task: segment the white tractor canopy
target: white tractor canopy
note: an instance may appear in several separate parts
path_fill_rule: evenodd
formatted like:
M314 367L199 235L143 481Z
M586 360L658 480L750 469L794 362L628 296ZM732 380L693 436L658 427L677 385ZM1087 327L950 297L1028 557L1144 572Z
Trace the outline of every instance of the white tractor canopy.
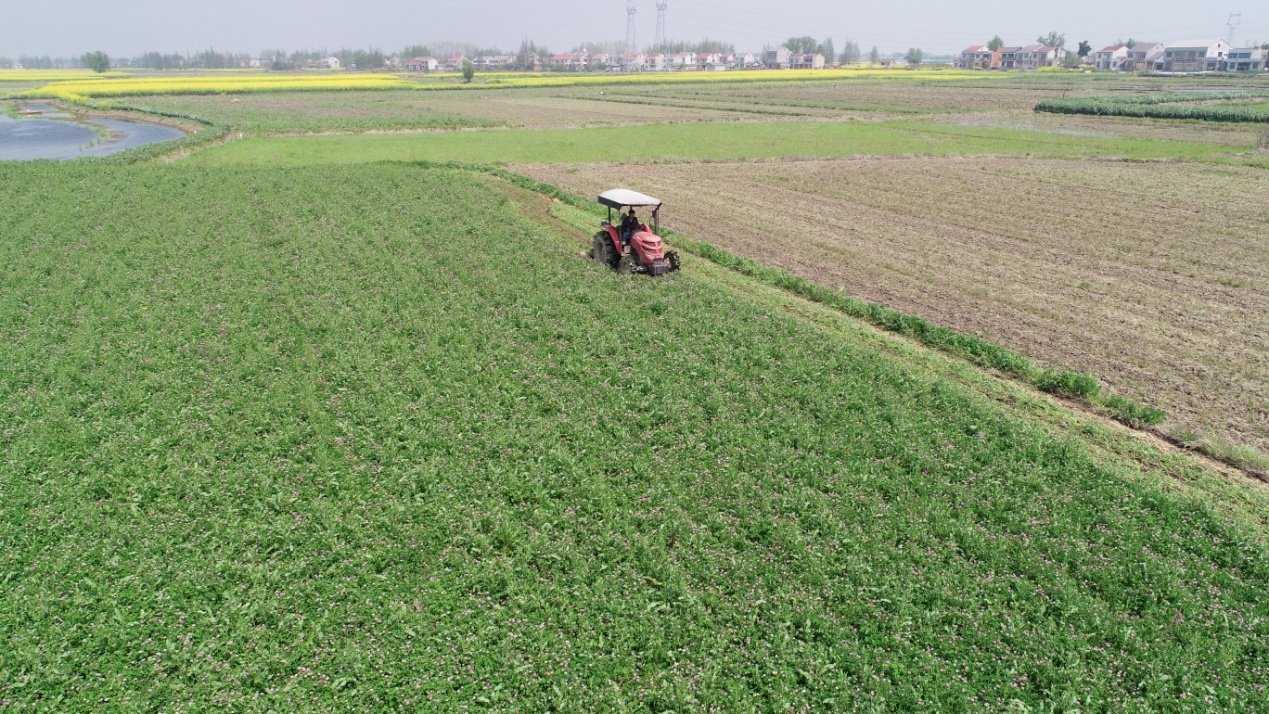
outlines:
M653 206L659 208L662 202L658 199L627 189L616 188L606 191L598 195L598 202L602 205L612 208Z

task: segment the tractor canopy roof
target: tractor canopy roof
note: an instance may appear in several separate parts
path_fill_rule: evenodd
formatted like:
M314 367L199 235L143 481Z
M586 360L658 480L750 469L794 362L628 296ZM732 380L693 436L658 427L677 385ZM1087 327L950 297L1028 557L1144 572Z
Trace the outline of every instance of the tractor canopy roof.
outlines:
M616 188L606 191L598 195L598 202L602 205L619 209L626 206L638 207L645 206L658 207L663 203L658 199L627 189Z

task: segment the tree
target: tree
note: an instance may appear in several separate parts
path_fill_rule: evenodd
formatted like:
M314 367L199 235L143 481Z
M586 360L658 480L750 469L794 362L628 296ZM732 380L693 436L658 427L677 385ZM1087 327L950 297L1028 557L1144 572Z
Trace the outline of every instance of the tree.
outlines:
M921 64L924 56L923 50L914 47L909 49L905 55L905 60L911 67L915 67Z
M1064 62L1064 66L1068 68L1077 68L1081 63L1081 56L1074 53L1068 53L1065 57Z
M1080 41L1078 47L1078 57L1082 59L1088 56L1091 52L1091 44L1087 41Z
M869 64L878 64L880 61L880 54L877 46L873 46L870 51L869 56Z
M845 44L843 51L840 56L839 61L843 64L854 64L860 62L861 58L861 52L857 43L852 40L848 40Z
M530 71L535 69L535 63L541 58L545 57L549 59L550 53L548 49L544 46L537 46L535 42L526 38L522 42L519 49L516 54L515 64L515 68L519 70Z
M471 83L475 73L475 67L470 59L463 59L462 74L465 83Z
M987 45L988 49L994 52L998 50L1004 46L1004 42L1002 38L998 35L997 35L991 39Z
M84 54L81 59L83 66L95 72L102 73L109 71L110 66L110 58L103 52L99 51L95 51Z
M1064 33L1059 33L1052 31L1046 36L1043 35L1037 38L1037 42L1043 45L1059 49L1064 48L1065 44L1065 37Z
M789 38L782 45L794 53L814 54L820 52L820 48L819 44L813 37L807 36Z
M832 37L827 37L821 47L821 52L824 56L827 64L830 65L835 61L836 55L834 43Z

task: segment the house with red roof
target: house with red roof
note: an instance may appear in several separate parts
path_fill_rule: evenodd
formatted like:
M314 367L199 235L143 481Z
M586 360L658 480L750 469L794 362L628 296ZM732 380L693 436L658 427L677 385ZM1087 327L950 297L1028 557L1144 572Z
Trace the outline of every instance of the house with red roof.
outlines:
M957 68L964 69L992 69L1001 67L1001 54L999 50L991 50L987 45L973 45L962 51L954 63Z

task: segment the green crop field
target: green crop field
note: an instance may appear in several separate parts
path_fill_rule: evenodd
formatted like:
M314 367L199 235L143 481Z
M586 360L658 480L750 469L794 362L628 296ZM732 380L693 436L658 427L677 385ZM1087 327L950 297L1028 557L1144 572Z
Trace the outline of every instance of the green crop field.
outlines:
M1057 438L950 381L912 370L864 343L816 329L761 299L706 281L704 266L658 282L618 276L576 257L575 238L527 220L505 192L476 174L395 164L302 167L113 165L0 165L0 511L0 708L9 711L960 711L1255 711L1269 681L1269 557L1263 530L1172 488L1165 479L1097 462L1077 433Z
M231 142L198 154L191 161L209 164L255 163L260 164L355 163L389 160L419 160L494 163L690 160L758 158L789 156L835 156L891 154L1024 153L1053 156L1113 156L1137 159L1210 157L1229 152L1230 147L1188 142L1125 138L1077 136L1020 129L938 125L914 120L881 123L786 121L780 122L657 125L551 130L507 130L420 135L398 134L367 134L312 137L263 137Z
M379 90L375 91L328 91L231 95L155 96L125 97L120 102L159 110L196 116L217 122L237 131L268 133L297 133L331 131L360 131L414 129L445 129L497 125L497 121L434 110L426 105L427 95L414 90Z

